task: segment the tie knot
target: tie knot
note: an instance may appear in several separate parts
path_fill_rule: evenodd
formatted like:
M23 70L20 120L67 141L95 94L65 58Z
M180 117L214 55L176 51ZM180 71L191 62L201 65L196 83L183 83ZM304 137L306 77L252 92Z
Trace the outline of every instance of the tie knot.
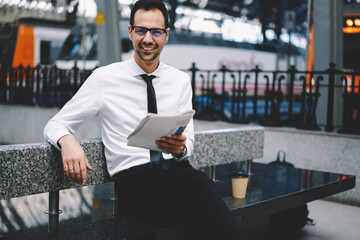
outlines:
M151 83L152 79L156 77L157 76L151 75L144 74L140 75L143 79L144 80L148 83Z

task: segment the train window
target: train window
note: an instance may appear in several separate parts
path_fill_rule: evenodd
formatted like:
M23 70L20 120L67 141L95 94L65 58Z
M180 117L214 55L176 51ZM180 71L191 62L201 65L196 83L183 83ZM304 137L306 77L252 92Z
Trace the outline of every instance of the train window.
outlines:
M6 67L11 66L13 57L13 49L11 52L11 50L8 45L9 45L8 43L0 42L0 67Z
M96 59L96 49L97 35L95 34L86 34L82 36L81 34L70 34L68 38L66 40L64 44L61 52L59 56L59 59L63 60L76 59Z
M4 26L0 26L0 66L3 67L8 67L12 66L12 64L15 48L18 29L17 27Z
M48 64L52 63L50 61L51 48L50 50L51 43L50 41L46 41L42 40L40 44L40 64Z
M78 35L70 34L67 38L64 43L61 51L59 55L59 59L67 60L71 59L71 53L73 48L75 48L77 47L75 46L79 44L76 37Z

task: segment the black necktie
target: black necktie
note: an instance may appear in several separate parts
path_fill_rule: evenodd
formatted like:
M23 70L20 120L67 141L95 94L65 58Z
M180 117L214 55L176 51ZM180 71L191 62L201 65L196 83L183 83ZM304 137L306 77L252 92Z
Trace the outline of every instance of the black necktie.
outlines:
M151 113L157 113L157 109L156 96L154 88L152 84L152 79L156 77L154 75L150 75L142 74L141 77L143 78L147 85L147 90L148 108L148 112Z
M148 108L148 112L151 113L157 113L157 109L156 96L154 88L152 84L152 79L156 77L153 75L142 74L141 77L143 78L147 85L147 90ZM150 150L150 155L151 163L160 163L161 155L161 153L156 151Z

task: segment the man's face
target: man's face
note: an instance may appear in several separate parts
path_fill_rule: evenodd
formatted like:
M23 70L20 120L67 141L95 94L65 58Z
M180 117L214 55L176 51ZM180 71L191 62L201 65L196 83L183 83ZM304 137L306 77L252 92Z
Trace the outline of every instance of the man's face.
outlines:
M168 40L169 34L168 30L159 35L157 34L152 35L150 31L148 31L143 35L144 31L137 31L137 29L132 29L130 24L128 28L129 32L129 37L132 41L135 52L135 60L139 65L149 63L155 62L155 63L159 61L160 54L165 44ZM165 29L165 24L164 17L161 11L157 9L148 10L140 9L135 12L133 27L141 27L151 29L157 28L158 29Z

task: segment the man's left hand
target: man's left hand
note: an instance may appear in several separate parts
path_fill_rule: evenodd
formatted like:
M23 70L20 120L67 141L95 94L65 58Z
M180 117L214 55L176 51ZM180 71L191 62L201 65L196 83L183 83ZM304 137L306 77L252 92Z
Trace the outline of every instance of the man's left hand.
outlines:
M186 139L187 139L185 135L177 135L175 134L170 137L161 137L161 139L156 141L156 143L160 149L161 149L175 156L179 155L184 149L184 148L186 144Z

